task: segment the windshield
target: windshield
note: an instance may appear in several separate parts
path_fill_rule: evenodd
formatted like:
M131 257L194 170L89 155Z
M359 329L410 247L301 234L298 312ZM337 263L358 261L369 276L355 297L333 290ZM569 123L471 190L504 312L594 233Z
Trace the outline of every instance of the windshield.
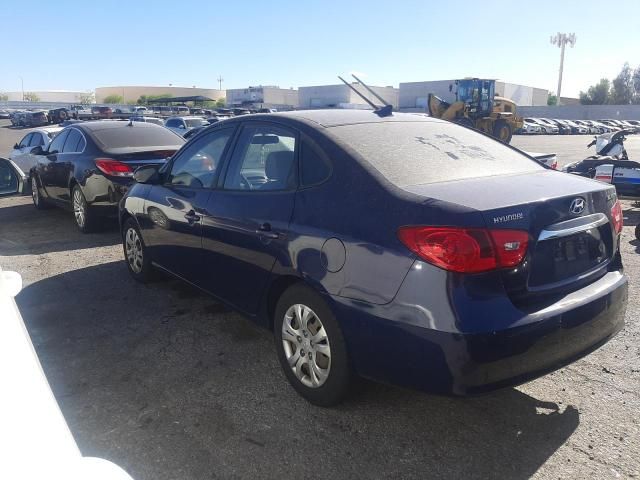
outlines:
M450 123L432 122L383 122L340 126L329 128L330 133L336 136L338 140L349 145L388 180L400 187L411 185L517 173L534 172L543 169L537 162L495 140L473 131Z
M125 123L122 127L116 128L109 128L95 129L91 131L92 136L103 149L111 149L131 147L134 148L150 146L157 147L165 147L181 145L184 141L178 136L168 129L149 125L148 127L131 127Z

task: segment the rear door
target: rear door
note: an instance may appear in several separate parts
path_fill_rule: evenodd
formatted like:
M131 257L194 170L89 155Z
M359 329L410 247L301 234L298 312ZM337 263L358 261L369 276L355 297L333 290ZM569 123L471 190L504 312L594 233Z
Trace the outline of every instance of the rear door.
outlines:
M177 153L172 161L162 185L152 185L144 206L144 214L141 219L141 226L144 240L154 262L173 273L197 285L201 285L205 271L202 260L202 223L206 213L206 206L211 193L211 189L217 180L226 149L233 134L234 128L225 128L206 133Z
M207 203L203 227L204 266L207 273L205 288L243 311L253 314L257 311L260 299L275 263L288 264L289 223L292 215L297 184L298 134L292 130L263 122L245 122L240 132L220 188L214 190Z

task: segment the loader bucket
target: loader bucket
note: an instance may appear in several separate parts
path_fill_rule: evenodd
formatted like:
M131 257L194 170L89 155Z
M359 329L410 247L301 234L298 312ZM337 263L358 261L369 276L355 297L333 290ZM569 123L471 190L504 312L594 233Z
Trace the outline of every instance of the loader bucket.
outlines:
M452 105L433 94L431 92L428 96L427 104L429 115L436 118L441 118L445 111Z

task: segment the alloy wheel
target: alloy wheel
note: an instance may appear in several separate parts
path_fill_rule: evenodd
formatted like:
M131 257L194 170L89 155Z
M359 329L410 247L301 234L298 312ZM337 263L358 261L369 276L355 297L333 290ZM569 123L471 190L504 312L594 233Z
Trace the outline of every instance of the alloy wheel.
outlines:
M86 220L86 207L84 199L80 190L76 188L73 193L73 208L76 221L79 227L82 228L84 227Z
M137 231L133 228L128 228L125 234L125 249L127 260L132 271L137 274L141 273L143 268L143 250L142 243Z
M320 319L311 308L302 304L294 304L286 311L282 327L282 339L285 355L288 363L293 372L302 384L311 388L317 388L323 385L329 376L331 364L331 351L328 337L325 329Z

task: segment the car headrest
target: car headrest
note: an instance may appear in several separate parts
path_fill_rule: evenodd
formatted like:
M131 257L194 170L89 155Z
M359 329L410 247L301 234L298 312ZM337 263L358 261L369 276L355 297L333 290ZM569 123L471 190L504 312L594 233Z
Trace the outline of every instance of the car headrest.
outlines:
M290 151L277 151L275 152L271 152L267 157L265 164L265 173L269 180L281 182L283 185L286 184L294 159L294 152Z

